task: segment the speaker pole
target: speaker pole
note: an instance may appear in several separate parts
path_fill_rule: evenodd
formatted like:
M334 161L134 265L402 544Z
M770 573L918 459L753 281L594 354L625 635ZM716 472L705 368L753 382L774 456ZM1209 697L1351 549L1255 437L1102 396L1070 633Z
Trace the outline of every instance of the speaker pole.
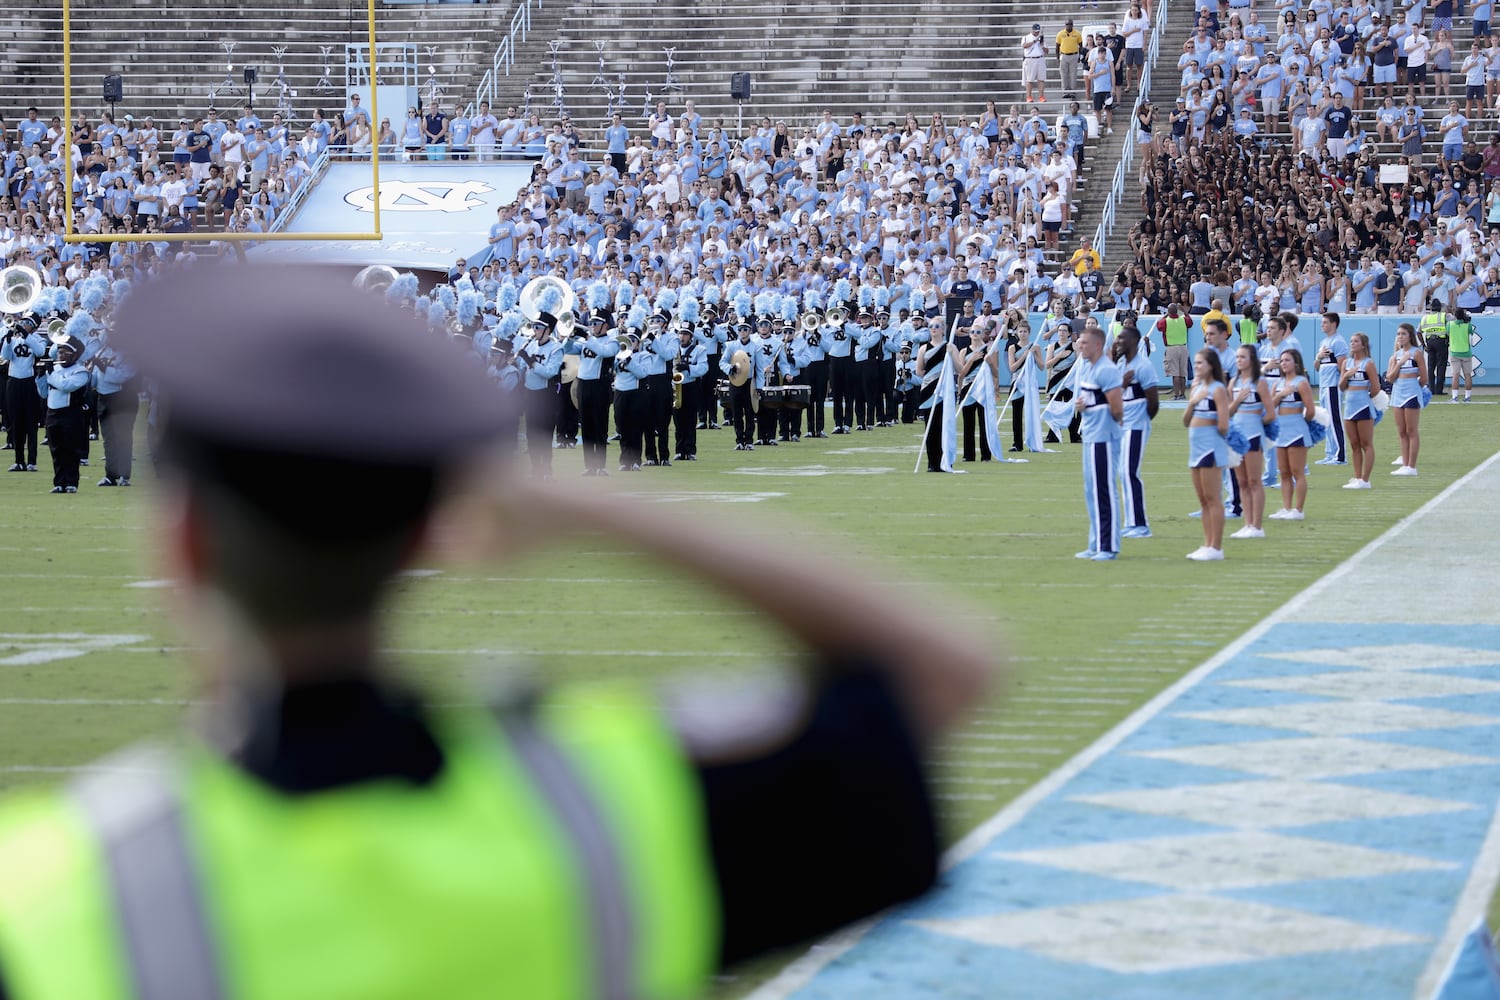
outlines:
M743 100L737 102L738 108L737 131L740 139L742 142L744 138L743 123Z

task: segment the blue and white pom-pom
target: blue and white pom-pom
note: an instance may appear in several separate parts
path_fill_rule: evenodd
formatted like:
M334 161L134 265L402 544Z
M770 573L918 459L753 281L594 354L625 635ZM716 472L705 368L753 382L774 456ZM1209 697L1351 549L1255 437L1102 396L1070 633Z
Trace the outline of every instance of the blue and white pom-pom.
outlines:
M108 279L101 275L96 275L86 278L79 286L77 292L79 308L85 312L96 313L102 308L108 299L109 291L109 284Z
M788 295L782 298L780 305L780 315L783 321L789 323L796 323L799 311L797 302L794 296Z
M474 285L471 279L467 275L463 275L454 282L454 287L457 292L461 294L465 291L474 291Z
M700 317L700 306L697 300L690 296L684 296L678 303L676 315L679 321L688 325L696 325Z
M513 311L507 313L501 317L495 328L496 337L502 339L512 339L520 329L522 324L522 318L519 313Z
M73 314L64 326L64 332L68 335L82 341L87 339L92 332L98 328L98 324L88 312L81 311Z
M754 312L760 316L769 316L775 312L777 295L772 292L767 291L757 294L754 298Z
M133 287L129 278L121 278L116 280L112 283L110 291L112 304L117 306L125 300L131 292Z
M470 287L466 289L460 288L457 298L456 314L459 321L463 326L468 326L478 321L482 303L482 295L473 289L471 282Z
M926 306L924 294L919 290L915 290L911 292L908 304L909 309L914 313L925 313Z
M426 319L429 309L432 304L432 299L425 295L420 295L412 301L413 312L424 320Z
M564 296L560 288L549 284L541 289L534 300L535 307L542 312L552 316L557 316L563 304Z
M436 287L433 294L434 300L439 303L450 313L456 310L457 300L456 292L451 285L444 284Z
M835 284L833 296L833 301L838 304L847 303L853 296L853 291L851 283L847 278L840 278Z
M1226 436L1226 443L1231 453L1230 467L1238 467L1241 463L1245 454L1249 452L1249 442L1241 431L1231 427Z
M820 312L824 308L822 294L815 289L810 289L804 295L804 306L808 311L815 312Z
M623 313L628 311L629 307L635 302L635 290L629 284L621 284L616 291L615 304L615 311Z
M496 297L497 312L505 313L515 309L518 303L518 291L515 285L509 281L501 285Z
M729 283L725 293L728 300L732 302L737 301L740 294L748 292L748 284L741 278L737 278Z
M874 304L877 309L884 309L888 307L890 302L890 293L889 289L882 285L873 286L873 294Z
M631 306L627 316L626 323L627 328L638 330L644 330L650 317L650 311L643 297L636 300Z
M657 296L654 303L654 311L658 313L666 312L670 313L677 303L678 299L678 295L676 291L671 289L664 289Z
M734 297L733 306L736 313L741 319L747 319L753 314L753 304L751 294L747 291L742 291Z
M865 309L872 308L875 302L874 291L872 287L867 285L862 285L859 289L857 299L857 303L860 308Z
M722 300L722 296L719 288L715 285L710 285L704 290L703 300L704 304L708 305L717 306Z
M440 300L429 303L426 319L430 328L436 331L441 331L447 327L449 313Z
M587 287L584 297L585 304L590 311L599 311L608 307L610 302L610 292L607 284L602 281L594 281Z
M415 301L419 294L419 282L417 276L411 273L403 273L396 278L386 290L385 298L388 303L402 305L409 304Z

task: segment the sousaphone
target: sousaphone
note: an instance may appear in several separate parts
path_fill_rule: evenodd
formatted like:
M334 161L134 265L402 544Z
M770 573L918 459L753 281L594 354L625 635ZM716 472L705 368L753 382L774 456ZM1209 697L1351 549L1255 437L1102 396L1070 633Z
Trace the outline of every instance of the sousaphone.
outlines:
M518 298L518 309L529 323L546 325L562 338L572 336L576 323L577 295L567 283L553 275L543 275L529 281L522 289ZM542 307L550 305L550 309Z

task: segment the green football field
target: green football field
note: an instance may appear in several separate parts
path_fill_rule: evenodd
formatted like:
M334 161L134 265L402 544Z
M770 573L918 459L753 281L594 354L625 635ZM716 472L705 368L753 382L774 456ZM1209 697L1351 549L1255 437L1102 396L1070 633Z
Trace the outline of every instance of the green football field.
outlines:
M907 426L735 453L728 429L700 432L699 462L610 476L608 487L683 514L760 525L792 553L814 540L883 562L889 583L922 609L960 597L972 607L975 624L1003 636L1013 655L1014 683L944 747L937 782L955 837L989 816L1152 696L1488 456L1500 441L1500 406L1437 403L1424 412L1420 478L1395 480L1386 474L1396 444L1393 421L1379 427L1374 491L1342 491L1348 468L1313 466L1305 523L1268 522L1264 541L1229 541L1223 564L1190 564L1183 556L1201 543L1178 410L1162 410L1148 451L1145 477L1154 539L1124 542L1123 558L1107 565L1072 559L1086 539L1077 448L1065 444L1024 464L962 464L967 476L912 475L920 427ZM179 726L194 695L181 628L170 616L170 590L156 584L148 510L153 491L149 467L138 467L133 489L96 489L103 456L97 443L79 495L50 496L50 462L44 453L39 474L0 474L0 556L5 564L4 627L0 629L0 788L67 778L68 770L131 740ZM404 579L388 625L391 656L446 698L475 698L496 671L524 665L554 679L734 672L785 659L789 644L756 617L600 538L586 537L511 566L450 568ZM582 468L579 451L556 452L557 477L566 483ZM1390 584L1421 591L1421 577Z

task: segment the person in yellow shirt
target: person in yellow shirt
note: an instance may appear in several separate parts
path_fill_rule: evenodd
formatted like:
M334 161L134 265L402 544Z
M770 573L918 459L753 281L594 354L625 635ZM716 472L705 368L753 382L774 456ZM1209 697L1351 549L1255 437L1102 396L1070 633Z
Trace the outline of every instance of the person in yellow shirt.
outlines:
M1228 317L1223 311L1224 300L1215 297L1211 301L1209 311L1203 315L1201 322L1205 329L1212 322L1216 320L1221 321L1227 330L1233 327Z
M1102 269L1102 259L1098 252L1092 246L1091 237L1085 236L1080 241L1081 245L1070 257L1069 264L1073 269L1075 274L1081 276L1086 270L1085 260L1091 260L1095 269Z
M1074 26L1074 21L1070 18L1066 22L1064 27L1056 36L1055 42L1064 99L1072 99L1076 97L1080 51L1082 43L1082 35Z

